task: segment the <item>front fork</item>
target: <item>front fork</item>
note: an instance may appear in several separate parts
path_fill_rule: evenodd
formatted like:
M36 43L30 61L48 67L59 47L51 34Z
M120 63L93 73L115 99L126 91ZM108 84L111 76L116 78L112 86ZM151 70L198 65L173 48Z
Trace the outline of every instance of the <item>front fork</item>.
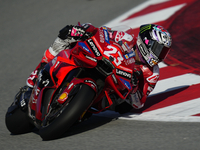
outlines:
M20 108L22 111L26 113L27 112L28 104L29 99L31 94L32 89L27 86L23 86L25 87L21 87L19 92L15 95L14 101L10 107L9 107L7 112L10 113L14 112L16 110L14 109Z

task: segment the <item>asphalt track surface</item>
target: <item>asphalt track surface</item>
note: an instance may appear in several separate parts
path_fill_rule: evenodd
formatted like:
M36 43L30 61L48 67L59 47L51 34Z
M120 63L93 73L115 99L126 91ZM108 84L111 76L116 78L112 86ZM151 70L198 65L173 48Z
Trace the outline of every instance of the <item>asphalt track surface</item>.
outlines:
M0 115L0 150L30 149L50 149L89 150L95 149L100 150L124 149L131 150L133 149L142 150L168 149L173 150L192 150L199 149L200 145L200 130L199 123L158 122L121 120L116 118L110 118L99 116L94 116L89 120L79 125L73 127L63 138L51 141L42 141L37 131L21 135L11 135L5 126L5 114L7 109L13 100L14 95L18 91L19 87L24 85L26 79L39 62L44 51L53 41L57 35L58 31L67 24L76 24L79 20L81 23L90 22L96 26L100 26L111 20L144 1L130 0L123 1L119 0L66 0L50 1L44 0L39 2L31 0L27 1L23 0L15 1L5 1L1 0L0 3L0 39L0 72L1 76L0 81L1 85L0 96L1 94Z

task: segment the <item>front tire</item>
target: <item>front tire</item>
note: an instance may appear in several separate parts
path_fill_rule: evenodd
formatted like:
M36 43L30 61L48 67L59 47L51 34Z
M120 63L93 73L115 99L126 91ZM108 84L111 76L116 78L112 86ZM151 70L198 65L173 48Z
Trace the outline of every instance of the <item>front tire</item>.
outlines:
M8 130L13 134L21 134L26 133L32 131L35 127L31 122L30 118L28 116L28 110L27 106L28 104L28 100L32 91L33 90L28 87L29 86L25 86L19 89L21 90L16 94L14 102L11 105L8 109L5 116L5 123ZM23 105L23 106L21 105L22 103Z
M93 100L95 96L95 91L90 87L87 85L83 84L81 85L80 86L79 90L77 93L70 101L67 105L65 109L62 111L60 115L47 125L46 126L42 126L39 132L40 135L43 140L49 140L58 138L72 126L87 108L89 107Z
M22 111L18 106L18 108L14 108L16 109L12 112L7 112L6 114L5 121L7 129L13 134L21 134L31 132L34 127L35 126L31 124L28 117L27 112L26 110L26 112ZM12 107L14 106L9 106Z

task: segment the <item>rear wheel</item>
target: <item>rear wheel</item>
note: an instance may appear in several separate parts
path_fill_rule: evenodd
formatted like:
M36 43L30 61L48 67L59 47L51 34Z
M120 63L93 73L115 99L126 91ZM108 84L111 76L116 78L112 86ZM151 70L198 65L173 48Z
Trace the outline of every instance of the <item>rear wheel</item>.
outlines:
M43 121L43 124L39 131L39 133L43 140L49 140L58 138L72 126L78 119L88 107L89 107L93 100L95 96L95 93L93 89L87 85L83 84L79 85L72 91L76 93L72 95L74 96L69 97L70 100L62 107L56 106L59 108L57 108L54 106L50 107L50 109L48 113Z

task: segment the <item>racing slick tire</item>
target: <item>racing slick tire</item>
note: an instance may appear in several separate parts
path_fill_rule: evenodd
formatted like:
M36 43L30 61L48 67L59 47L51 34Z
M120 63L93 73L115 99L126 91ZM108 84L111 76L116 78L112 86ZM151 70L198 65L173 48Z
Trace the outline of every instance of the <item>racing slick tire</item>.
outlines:
M62 112L51 122L50 123L43 126L39 129L39 133L42 139L45 140L51 140L59 138L76 122L83 113L92 103L96 93L95 92L91 87L85 84L81 84L77 93L76 94L69 102Z

